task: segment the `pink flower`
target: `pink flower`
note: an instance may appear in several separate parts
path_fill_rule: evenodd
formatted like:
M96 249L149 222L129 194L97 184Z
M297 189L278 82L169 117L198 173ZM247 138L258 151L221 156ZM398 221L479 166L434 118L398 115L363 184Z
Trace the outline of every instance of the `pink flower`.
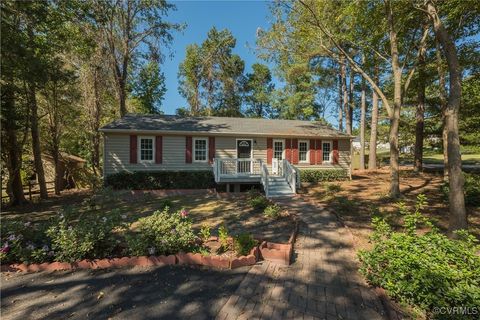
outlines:
M4 244L0 250L0 252L4 253L8 253L10 249L9 244L8 246L8 242L4 243Z
M188 211L184 209L182 209L180 213L181 217L183 218L187 218L188 216Z

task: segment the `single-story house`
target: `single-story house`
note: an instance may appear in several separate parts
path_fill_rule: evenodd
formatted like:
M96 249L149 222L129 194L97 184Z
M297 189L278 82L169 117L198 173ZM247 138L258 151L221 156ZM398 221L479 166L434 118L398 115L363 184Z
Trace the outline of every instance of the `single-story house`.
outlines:
M239 184L262 184L267 196L281 195L294 193L300 180L298 172L304 169L317 169L321 170L344 169L350 176L351 152L351 141L353 137L318 122L293 120L221 117L183 117L171 115L147 115L129 114L99 129L104 135L104 177L124 171L183 171L206 170L213 171L215 183L233 185L235 190L239 190Z

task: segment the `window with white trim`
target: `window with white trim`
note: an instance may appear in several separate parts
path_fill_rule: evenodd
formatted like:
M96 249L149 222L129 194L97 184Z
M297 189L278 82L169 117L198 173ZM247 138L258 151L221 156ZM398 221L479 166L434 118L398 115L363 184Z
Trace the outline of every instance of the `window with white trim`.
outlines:
M282 140L274 140L273 145L274 143L274 151L273 158L277 158L278 160L282 160L283 158L284 145L284 141Z
M194 161L197 162L206 162L208 158L208 139L206 138L194 138L193 145L193 149Z
M331 162L331 152L332 150L331 145L332 145L331 141L326 141L328 142L322 142L322 158L323 162Z
M139 137L139 158L140 162L153 162L154 158L154 150L155 146L154 145L154 141L153 137Z
M308 154L309 150L309 141L307 140L300 140L299 143L298 147L299 157L299 162L309 162Z

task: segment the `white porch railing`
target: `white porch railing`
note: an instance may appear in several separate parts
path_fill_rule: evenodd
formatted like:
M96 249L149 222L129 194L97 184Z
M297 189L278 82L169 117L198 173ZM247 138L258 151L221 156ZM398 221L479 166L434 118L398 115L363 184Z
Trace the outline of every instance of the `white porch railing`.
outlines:
M282 176L284 176L287 182L292 190L293 193L296 193L297 181L297 174L296 169L292 166L288 160L285 159L281 162L283 162L282 169Z
M267 164L263 163L261 169L261 184L262 184L264 188L265 195L268 199L269 193L269 173Z
M243 159L227 158L223 159L219 158L214 158L213 169L216 181L218 182L222 177L231 178L246 176L260 176L262 168L262 160L258 159Z

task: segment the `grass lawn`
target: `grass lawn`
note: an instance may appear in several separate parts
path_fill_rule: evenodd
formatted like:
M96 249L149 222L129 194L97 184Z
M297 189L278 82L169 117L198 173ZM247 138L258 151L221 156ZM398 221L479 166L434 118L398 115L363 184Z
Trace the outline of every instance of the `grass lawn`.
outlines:
M89 214L101 212L105 217L114 210L118 210L127 217L127 221L133 223L140 218L151 214L156 210L162 209L166 202L170 204L172 212L184 208L189 210L195 231L199 230L202 224L208 224L212 230L212 234L217 234L217 228L224 224L232 235L247 233L251 234L256 238L276 242L287 242L293 227L290 217L283 217L274 220L265 218L262 211L252 209L248 204L246 196L237 196L226 199L220 198L213 194L166 197L160 197L149 195L133 196L127 191L110 191L93 195L83 192L63 198L55 198L40 204L21 207L8 208L2 212L1 220L10 219L19 219L25 222L29 221L34 222L46 221L51 217L58 214L66 208L73 207L83 214Z
M378 170L372 173L364 171L353 172L352 181L346 181L326 183L308 189L307 195L324 204L334 209L336 213L342 218L357 238L357 249L369 247L368 239L371 232L371 219L374 214L382 215L392 224L398 226L402 218L398 211L397 201L393 201L388 197L389 183L389 170ZM442 184L442 176L430 173L417 174L410 169L402 168L400 181L401 185L402 199L410 208L414 205L416 197L420 192L428 197L428 205L424 212L441 230L446 231L448 227L448 207L440 188ZM480 208L468 207L467 209L470 231L480 239Z
M423 159L425 164L443 164L443 153L428 153L426 152ZM462 154L462 164L467 165L480 165L480 154ZM388 151L384 151L377 153L377 158L379 162L383 165L388 165L390 155ZM404 163L413 163L413 155L407 154L400 154L400 161ZM355 157L358 158L358 156Z

